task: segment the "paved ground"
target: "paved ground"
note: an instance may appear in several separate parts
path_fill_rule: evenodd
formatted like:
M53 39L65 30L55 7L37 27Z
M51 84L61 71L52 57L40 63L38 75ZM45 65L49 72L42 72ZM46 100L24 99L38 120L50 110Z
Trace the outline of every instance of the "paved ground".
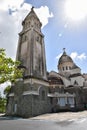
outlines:
M55 120L59 121L70 120L82 118L87 118L87 111L83 111L79 112L66 112L56 113L46 114L35 117L29 119L36 120Z
M43 120L45 121L40 120L42 121L38 120L35 120L31 121L33 120L23 119L16 119L14 120L1 120L0 123L0 130L87 130L87 119L84 119L83 121L83 119L75 121L59 121L61 122L55 121L49 121Z
M27 119L34 120L43 120L56 121L56 120L59 121L74 120L74 119L77 120L75 119L87 118L87 111L83 111L79 112L61 112L57 113L45 114L30 118ZM11 118L14 119L14 117L5 117L4 115L6 114L0 114L0 119L5 118L5 119L8 118L7 119ZM18 117L15 117L15 120L17 118L18 120ZM19 119L20 119L20 118L19 117Z
M84 112L75 112L77 113L71 112L56 113L52 114L46 114L39 116L31 118L25 119L20 118L16 117L6 117L2 115L0 117L0 130L45 130L43 129L48 130L84 130L82 129L87 130L87 111L82 111Z
M87 113L85 110L84 112L72 113L69 112L65 113L59 113L51 114L47 114L32 118L26 119L9 117L5 117L1 116L0 119L0 130L84 130L82 129L87 130Z

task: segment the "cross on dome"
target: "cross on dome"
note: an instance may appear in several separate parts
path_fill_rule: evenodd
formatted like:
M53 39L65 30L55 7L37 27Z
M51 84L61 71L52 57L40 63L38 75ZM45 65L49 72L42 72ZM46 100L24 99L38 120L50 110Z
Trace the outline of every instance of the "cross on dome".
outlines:
M65 49L67 48L63 48L64 53L65 51Z

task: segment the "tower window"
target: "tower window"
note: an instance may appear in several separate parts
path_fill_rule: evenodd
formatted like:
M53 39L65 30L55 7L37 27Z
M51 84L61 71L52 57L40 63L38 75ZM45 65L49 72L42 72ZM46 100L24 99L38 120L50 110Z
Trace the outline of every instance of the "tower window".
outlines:
M30 21L29 23L29 28L30 26Z
M39 41L39 37L37 37L37 41Z
M22 38L22 42L25 42L27 40L27 36L25 35L23 35Z
M64 68L63 66L63 70L64 72Z
M27 40L27 36L25 36L25 42Z

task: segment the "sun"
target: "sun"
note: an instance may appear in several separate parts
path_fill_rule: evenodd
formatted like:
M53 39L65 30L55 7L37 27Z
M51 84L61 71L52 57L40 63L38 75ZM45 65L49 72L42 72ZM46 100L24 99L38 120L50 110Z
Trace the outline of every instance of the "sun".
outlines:
M65 14L70 20L77 21L85 19L87 15L87 0L66 0L65 5Z

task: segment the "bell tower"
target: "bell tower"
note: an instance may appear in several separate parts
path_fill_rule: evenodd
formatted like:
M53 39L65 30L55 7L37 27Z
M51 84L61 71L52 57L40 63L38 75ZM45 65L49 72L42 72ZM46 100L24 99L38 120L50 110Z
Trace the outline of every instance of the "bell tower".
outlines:
M44 36L41 31L41 27L42 25L36 14L34 10L34 7L32 7L30 12L25 18L22 23L23 28L21 32L19 34L19 39L17 53L16 59L22 62L20 63L26 68L24 76L26 77L27 76L31 76L31 75L37 78L40 77L38 78L46 79L46 64L45 49L44 40Z

